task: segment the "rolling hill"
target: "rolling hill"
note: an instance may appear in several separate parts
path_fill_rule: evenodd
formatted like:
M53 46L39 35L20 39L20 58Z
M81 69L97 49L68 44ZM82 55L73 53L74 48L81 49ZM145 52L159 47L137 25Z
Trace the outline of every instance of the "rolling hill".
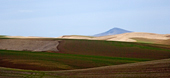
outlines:
M157 60L144 62L132 63L128 64L116 65L100 67L85 69L68 70L56 71L38 71L26 70L18 69L8 68L0 67L0 78L169 78L170 76L169 71L170 73L170 66L169 68L170 63L170 59L160 59L162 60Z
M78 35L74 36L76 35L62 36L57 38L64 39L79 39L94 40L101 40L110 41L114 41L129 42L135 42L146 43L161 44L170 45L170 34L158 34L152 33L136 32L130 32L132 33L127 33L115 35L102 36L98 37L86 36L80 36Z
M100 37L80 36L78 35L66 36L59 38L25 38L27 37L21 38L13 37L13 38L5 36L0 36L0 77L5 78L24 78L22 77L31 78L54 78L58 77L65 78L77 78L81 77L88 78L96 77L100 78L113 77L120 78L124 77L137 78L135 77L144 78L155 78L153 77L160 78L167 78L170 76L169 72L170 70L169 66L170 64L169 60L170 56L170 45L161 45L164 44L169 44L169 35L156 34L148 33L136 33L126 33L117 35L113 35ZM128 42L128 39L135 40L140 43L132 42ZM121 41L111 41L115 38L123 40ZM162 44L154 44L158 42ZM127 41L124 43L123 39ZM78 37L75 39L73 38ZM83 39L88 38L90 39Z
M131 33L127 33L115 35L112 35L99 37L93 38L97 40L102 40L117 41L124 41L131 42L135 42L137 41L132 38L140 38L153 39L166 40L170 39L169 34L161 34L149 33L137 32L133 32Z

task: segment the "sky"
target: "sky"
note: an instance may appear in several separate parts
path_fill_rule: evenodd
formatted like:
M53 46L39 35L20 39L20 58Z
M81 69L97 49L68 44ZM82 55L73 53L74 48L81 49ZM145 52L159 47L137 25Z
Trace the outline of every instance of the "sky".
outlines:
M86 35L90 36L96 34L104 32L110 29L115 27L120 28L131 31L138 32L145 32L163 34L170 34L170 0L0 0L0 35L21 36L31 36L54 37L58 37L64 35Z

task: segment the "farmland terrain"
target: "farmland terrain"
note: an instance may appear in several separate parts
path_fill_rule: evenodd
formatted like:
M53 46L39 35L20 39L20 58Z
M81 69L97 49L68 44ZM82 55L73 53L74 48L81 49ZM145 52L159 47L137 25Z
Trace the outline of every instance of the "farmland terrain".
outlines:
M169 45L163 46L165 45L160 45L139 43L129 42L125 42L107 41L89 40L61 40L59 45L58 48L60 52L61 53L74 54L91 55L105 56L114 57L119 57L136 58L141 58L156 59L160 59L169 58L170 56L170 47Z
M169 36L165 35L162 35L156 39L151 39L138 37L134 38L128 37L135 40L140 43L132 42L128 42L110 41L91 39L83 39L84 37L93 38L98 38L96 37L84 36L83 35L81 39L53 38L19 38L15 37L11 38L6 36L0 36L0 78L24 78L22 77L31 78L54 78L58 77L65 78L77 78L81 77L88 78L108 78L113 77L122 78L127 77L134 78L138 77L141 78L167 78L170 76L169 71L170 73L170 53ZM81 36L73 35L75 37L79 37Z
M135 32L129 32L131 33L126 33L114 35L102 36L98 37L86 36L80 36L70 35L58 37L58 38L67 39L80 39L95 40L102 40L111 41L115 41L130 42L136 42L147 43L162 44L170 45L169 42L170 38L170 34L159 34L151 33Z
M123 64L128 63L132 63L144 61L148 61L152 59L129 58L121 57L111 57L101 56L87 55L69 54L56 53L38 52L20 51L1 50L0 50L0 66L4 67L15 68L21 69L36 70L50 71L65 70L77 69L88 68L104 66L113 65Z
M28 51L36 51L40 52L44 51L49 52L55 52L68 54L72 54L91 55L105 56L114 57L119 57L136 58L140 58L157 59L161 59L168 58L170 55L169 53L170 47L169 45L162 45L156 44L158 45L152 44L143 43L125 42L107 41L94 40L90 40L66 39L0 39L0 49L5 50L9 50ZM160 56L157 56L158 55Z
M0 49L7 50L11 50L26 51L58 51L57 46L59 45L58 41L50 39L0 39Z
M0 67L0 78L169 78L170 76L170 59L164 59L160 60L157 60L153 61L143 62L127 64L117 65L101 67L85 69L70 70L54 71L37 71L27 70L15 69Z

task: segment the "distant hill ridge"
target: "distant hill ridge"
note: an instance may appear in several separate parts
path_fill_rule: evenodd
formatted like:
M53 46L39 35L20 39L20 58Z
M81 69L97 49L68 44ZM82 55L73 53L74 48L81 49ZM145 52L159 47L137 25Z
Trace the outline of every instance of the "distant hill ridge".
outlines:
M102 36L115 35L120 34L133 32L131 31L125 30L120 28L114 27L116 28L113 28L105 32L94 35L96 37Z

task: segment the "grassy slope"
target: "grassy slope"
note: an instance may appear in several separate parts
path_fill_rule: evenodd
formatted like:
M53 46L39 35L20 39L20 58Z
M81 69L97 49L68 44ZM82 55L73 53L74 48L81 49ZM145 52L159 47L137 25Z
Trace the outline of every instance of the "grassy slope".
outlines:
M106 41L89 40L62 40L58 48L61 53L75 54L90 55L108 56L113 57L119 57L136 58L140 58L155 59L159 59L170 58L170 50L164 49L166 47L161 47L164 45L158 45L148 44L138 43L122 42Z
M128 63L138 62L150 60L168 58L170 57L170 51L166 49L163 48L166 48L161 46L163 45L157 45L136 43L116 42L89 40L70 40L64 39L66 40L61 40L59 48L60 52L58 53L38 53L34 52L18 51L12 51L0 50L0 61L1 66L6 67L18 68L23 69L45 70L67 70L84 68L104 66L110 65L114 65ZM96 75L102 74L100 77L111 76L112 77L118 76L119 77L122 75L126 77L129 73L132 75L134 74L133 71L129 71L124 71L125 68L117 69L125 72L117 72L116 70L117 74L115 76L112 71L108 72L106 71L109 69L105 70L100 70L97 72L91 73L83 72L77 71L79 72L72 72L66 71L62 72L48 72L34 71L20 70L4 68L0 68L0 77L7 78L11 77L14 78L16 75L16 78L21 78L25 77L29 78L43 78L41 77L49 78L54 77L54 78L63 76L68 75L70 75L74 77L75 74L77 74L77 77L85 76L86 77L99 77L99 76ZM152 65L148 67L143 66L141 67L132 67L125 70L130 70L133 68L137 70L133 70L136 72L139 70L148 69L149 68L155 69L156 68L152 68ZM142 75L144 76L146 75L141 74L142 73L141 71L140 75L137 74L133 76L135 77L139 77L138 76ZM167 68L167 66L163 66L161 67L162 64L156 66L162 68ZM150 71L146 72L145 71L144 74L148 74ZM161 71L160 75L162 72L167 73L167 71ZM152 74L158 73L157 72L151 72ZM170 63L166 64L169 66ZM99 71L104 71L100 73L99 72Z
M76 77L93 78L115 78L113 77L120 78L169 78L170 76L170 59L164 59L162 60L150 61L146 62L134 63L130 64L126 64L110 66L94 68L78 70L62 71L61 70L58 74L58 72L53 72L56 73L61 76L69 76L73 78ZM50 71L49 73L51 73Z
M169 75L170 69L170 59L164 59L162 60L150 61L146 62L134 63L130 64L116 65L103 67L95 68L85 69L75 70L53 71L45 71L47 72L42 71L38 71L22 70L18 69L4 68L0 67L0 78L169 78L170 74Z
M0 50L0 66L5 67L16 68L23 69L40 70L65 70L76 69L87 68L103 66L112 65L122 64L127 63L131 63L143 61L148 61L147 59L129 58L110 57L102 56L97 56L83 55L67 54L55 53L37 52L18 51L14 51Z

